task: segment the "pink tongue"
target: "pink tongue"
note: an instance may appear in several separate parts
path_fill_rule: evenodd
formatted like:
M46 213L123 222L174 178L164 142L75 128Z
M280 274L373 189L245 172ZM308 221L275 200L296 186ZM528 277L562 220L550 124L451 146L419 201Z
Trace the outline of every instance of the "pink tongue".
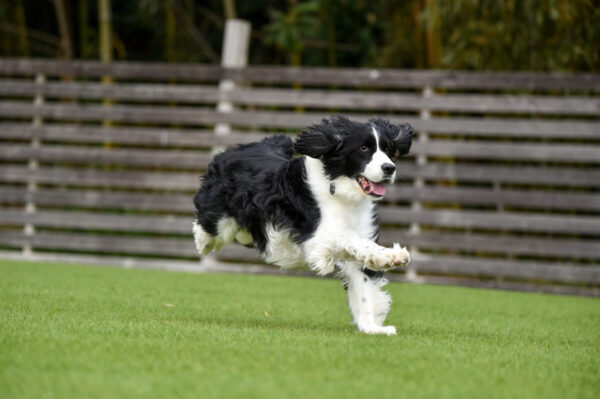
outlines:
M377 195L381 196L385 195L386 191L386 187L382 184L380 183L370 182L371 188L373 193Z

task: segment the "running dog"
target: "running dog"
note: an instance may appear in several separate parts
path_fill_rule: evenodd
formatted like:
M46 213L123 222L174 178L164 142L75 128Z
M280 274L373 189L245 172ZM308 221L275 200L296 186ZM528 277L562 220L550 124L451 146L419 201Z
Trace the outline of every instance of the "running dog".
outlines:
M375 204L386 195L386 183L394 183L396 176L396 167L393 160L408 153L412 144L413 128L408 124L394 124L382 119L372 119L366 123L356 122L342 116L332 116L300 133L294 141L286 135L276 135L254 143L241 145L216 155L208 167L194 201L197 212L193 227L195 243L200 254L207 254L235 241L258 249L266 261L284 268L307 267L321 275L337 272L347 290L350 310L358 330L370 334L396 335L395 326L383 326L390 308L391 296L381 288L387 283L382 272L410 262L409 252L396 243L390 249L377 244L379 230Z

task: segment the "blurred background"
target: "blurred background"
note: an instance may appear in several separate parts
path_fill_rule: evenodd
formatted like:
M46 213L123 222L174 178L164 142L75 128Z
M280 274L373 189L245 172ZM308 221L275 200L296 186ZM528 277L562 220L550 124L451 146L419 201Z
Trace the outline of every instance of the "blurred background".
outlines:
M85 0L0 0L0 54L5 56L99 59L102 28L112 33L110 52L113 59L118 60L219 63L225 19L240 18L252 23L250 64L281 64L337 67L435 68L479 70L592 71L600 70L600 2L596 0L466 0L446 1L438 0L370 1L366 0L254 1L214 0L139 0L135 1ZM113 8L110 20L99 18L102 4Z
M391 186L379 207L382 245L399 242L410 248L413 263L389 277L393 280L457 284L592 295L600 294L600 0L408 0L404 1L328 0L286 1L185 0L135 1L85 0L0 0L0 258L92 263L191 270L266 273L279 273L280 269L263 264L257 250L233 245L200 264L191 236L192 200L201 176L216 151L277 133L292 135L336 112L364 121L375 116L413 124L416 134L410 154L397 163L402 182Z

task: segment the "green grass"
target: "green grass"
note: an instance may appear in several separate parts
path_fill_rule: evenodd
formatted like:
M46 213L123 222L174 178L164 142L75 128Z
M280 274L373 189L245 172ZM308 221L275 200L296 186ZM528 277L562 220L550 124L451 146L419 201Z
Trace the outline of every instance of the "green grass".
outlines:
M136 270L0 261L0 398L130 398L135 397L188 398L395 398L536 397L541 398L600 397L600 300L594 299L432 286L390 284L394 302L388 321L398 327L398 337L367 336L356 333L351 323L344 292L339 281L314 279L235 275L202 275Z

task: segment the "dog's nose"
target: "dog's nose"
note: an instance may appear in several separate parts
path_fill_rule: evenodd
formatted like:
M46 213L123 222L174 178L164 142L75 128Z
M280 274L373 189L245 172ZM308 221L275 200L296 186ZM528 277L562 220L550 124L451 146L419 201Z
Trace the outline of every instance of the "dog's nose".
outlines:
M395 169L395 165L390 163L384 163L381 167L384 173L389 176L390 175L394 173Z

